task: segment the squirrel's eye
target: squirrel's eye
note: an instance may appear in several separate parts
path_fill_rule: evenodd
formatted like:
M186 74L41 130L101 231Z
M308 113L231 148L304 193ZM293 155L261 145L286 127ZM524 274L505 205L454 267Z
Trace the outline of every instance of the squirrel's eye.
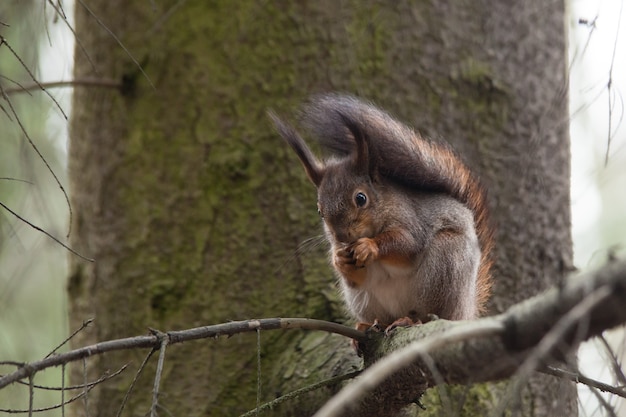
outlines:
M319 203L317 209L318 214L321 218L325 218L324 217L322 213L320 206L319 208Z
M358 192L355 196L355 202L358 208L359 207L363 207L367 202L367 198L365 194L361 192Z

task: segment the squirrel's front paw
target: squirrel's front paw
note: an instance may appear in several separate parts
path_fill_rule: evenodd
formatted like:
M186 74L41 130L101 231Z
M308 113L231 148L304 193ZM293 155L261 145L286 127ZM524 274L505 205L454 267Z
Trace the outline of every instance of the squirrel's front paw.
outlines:
M377 244L373 239L367 238L359 238L356 242L352 247L352 251L354 262L357 267L363 267L375 260L379 258L379 248Z
M352 272L356 268L355 261L353 258L353 254L351 250L344 248L336 251L333 255L333 264L341 273Z
M346 281L349 287L354 288L358 287L363 284L366 278L365 268L356 265L352 250L346 249L339 249L333 255L333 265L340 274Z

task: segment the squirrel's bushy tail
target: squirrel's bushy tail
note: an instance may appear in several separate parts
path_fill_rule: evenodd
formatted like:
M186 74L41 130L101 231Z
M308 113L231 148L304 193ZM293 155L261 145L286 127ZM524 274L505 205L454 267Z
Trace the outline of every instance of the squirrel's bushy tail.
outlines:
M485 304L490 294L491 280L492 253L494 242L494 233L489 217L486 192L475 175L447 143L435 141L425 138L374 105L349 95L335 94L326 94L313 97L301 112L302 122L315 137L323 148L337 156L348 156L355 151L356 145L347 123L357 127L367 138L370 158L376 158L376 164L379 174L393 181L415 189L445 193L464 203L474 214L475 226L481 248L481 262L479 266L477 288L477 302L480 312L484 311Z

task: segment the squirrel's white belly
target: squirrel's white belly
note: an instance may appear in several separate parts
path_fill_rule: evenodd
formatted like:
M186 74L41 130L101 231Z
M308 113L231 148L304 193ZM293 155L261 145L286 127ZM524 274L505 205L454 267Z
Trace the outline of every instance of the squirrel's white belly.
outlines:
M412 287L406 283L414 278L415 268L395 266L375 261L367 266L367 277L362 287L346 292L349 306L360 320L367 322L378 320L385 324L389 324L397 319L408 315L410 311L417 311L419 307L419 296L406 289Z
M389 309L388 313L395 319L406 316L410 310L416 310L417 295L407 291L411 286L407 285L407 281L414 279L415 269L410 267L403 267L373 262L369 267L369 269L364 287L369 292L378 300L380 304L385 306Z

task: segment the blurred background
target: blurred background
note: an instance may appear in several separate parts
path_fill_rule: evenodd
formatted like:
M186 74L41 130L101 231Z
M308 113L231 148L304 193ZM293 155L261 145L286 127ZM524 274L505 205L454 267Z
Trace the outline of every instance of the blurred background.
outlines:
M71 112L71 87L54 87L47 90L57 102L37 88L27 91L22 88L33 84L33 77L42 83L71 80L74 45L75 40L71 31L74 0L50 1L3 0L0 4L0 36L7 41L0 46L0 111L0 203L64 242L67 234L70 210L63 191L54 178L52 171L66 191L69 187L66 174L67 142L67 117ZM570 118L572 149L572 211L575 264L581 271L603 264L611 254L622 256L626 253L626 133L622 92L626 81L626 27L619 27L623 20L622 0L569 0L570 15L567 22L570 40ZM66 300L67 258L70 254L62 247L0 207L0 360L31 361L45 357L74 330L68 328ZM588 376L613 384L609 352L603 342L589 341L580 350L581 371ZM580 384L580 409L583 416L608 415L601 405L602 400L614 405L618 416L626 417L626 405L614 396L595 393ZM29 403L21 387L11 386L0 391L0 409L25 409ZM626 359L624 332L620 329L608 332L606 339L616 356L622 361ZM36 384L60 387L61 369L53 369L37 375ZM35 397L35 407L43 407L60 402L59 392L38 390ZM49 411L45 415L61 415L61 411ZM10 368L0 366L0 373L10 372Z
M624 121L624 88L626 84L626 28L624 24L624 5L622 0L570 0L569 34L570 78L570 127L572 162L571 190L572 212L572 225L575 266L582 270L600 266L612 255L623 257L625 253L626 235L626 129ZM614 361L604 342L600 340L592 340L580 346L579 355L581 372L588 376L613 384L611 365ZM602 400L614 406L618 416L626 417L626 402L618 397L591 391L583 385L579 385L580 416L609 415L602 405ZM606 333L604 338L621 364L626 360L626 341L624 327Z

